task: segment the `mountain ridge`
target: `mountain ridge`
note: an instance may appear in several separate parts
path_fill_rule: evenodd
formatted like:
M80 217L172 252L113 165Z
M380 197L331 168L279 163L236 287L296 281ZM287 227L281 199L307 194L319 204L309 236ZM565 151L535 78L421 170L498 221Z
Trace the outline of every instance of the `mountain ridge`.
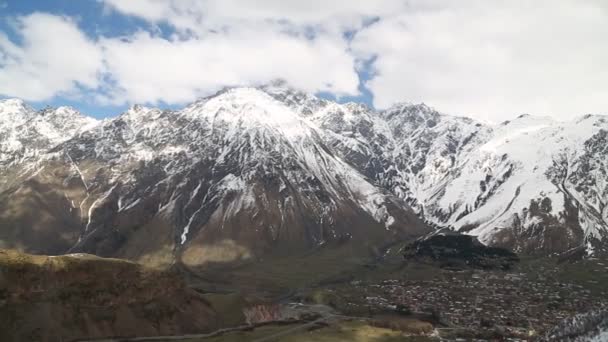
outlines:
M252 244L227 258L238 259L274 249L279 235L295 241L305 239L307 248L323 243L331 234L337 240L350 235L349 220L365 216L366 225L378 225L402 238L428 232L413 213L428 225L451 228L476 235L486 244L503 246L522 252L558 253L584 245L590 254L604 252L608 213L603 199L608 195L602 144L608 124L604 115L586 115L565 123L526 115L495 125L488 125L469 118L445 115L424 104L399 104L380 112L358 103L340 104L281 85L272 84L256 88L231 88L198 100L180 110L164 110L135 105L119 116L94 123L50 147L0 167L0 175L21 174L19 178L0 187L6 202L34 180L55 178L51 183L59 183L67 202L50 217L70 215L71 234L80 236L69 250L133 258L169 259L155 254L180 254L196 264L202 248L209 240L227 247L236 241L257 240L254 248ZM142 228L162 243L145 246L145 234L136 232ZM256 236L242 227L257 224L265 232ZM25 103L11 100L9 108L25 108ZM354 229L361 240L370 227ZM191 237L200 245L186 253ZM546 155L542 142L549 142L553 149ZM63 176L47 176L44 166ZM125 232L111 233L122 229L110 226L132 226ZM137 239L136 246L124 247ZM526 181L534 179L535 188Z

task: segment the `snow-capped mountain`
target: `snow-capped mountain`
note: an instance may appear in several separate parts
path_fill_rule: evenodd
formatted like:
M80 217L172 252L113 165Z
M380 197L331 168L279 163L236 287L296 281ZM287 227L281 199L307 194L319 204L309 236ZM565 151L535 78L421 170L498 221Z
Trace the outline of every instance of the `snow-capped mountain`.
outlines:
M521 251L533 251L540 248L548 252L557 252L573 248L586 241L591 252L595 240L602 239L607 231L606 220L608 213L605 209L606 194L605 162L606 145L598 142L606 133L608 125L604 117L588 116L567 123L556 122L551 119L522 115L516 119L493 128L492 134L466 156L466 161L454 169L445 184L435 197L425 199L429 211L436 213L434 220L481 237L486 243L510 245Z
M316 99L303 93L288 91L284 94L275 89L269 92L277 99L287 101L323 131L324 140L345 160L376 184L404 200L428 223L437 227L448 227L478 236L484 243L509 247L519 252L555 253L577 248L586 248L588 253L606 253L605 244L601 242L608 234L606 159L607 116L587 115L569 122L557 122L550 118L525 115L498 125L485 124L468 118L444 115L423 104L398 104L384 111L376 112L362 105L352 103L344 105Z
M50 146L56 145L87 129L91 128L97 124L97 120L82 115L74 109L69 107L47 108L37 112L19 99L0 100L0 164L4 167L12 163L19 162L24 158L33 158L38 156Z
M430 224L440 227L449 227L478 236L484 243L509 247L519 252L561 252L584 245L591 253L607 235L608 230L606 205L605 140L608 127L606 117L588 115L570 122L557 122L552 119L527 115L493 126L466 118L443 115L425 105L400 104L379 113L368 110L353 110L349 115L334 111L332 116L322 116L322 126L330 131L330 139L346 159L378 184L406 201Z
M559 253L582 246L590 253L603 253L608 230L606 158L608 124L603 116L588 116L566 123L526 115L493 127L470 119L441 114L426 105L400 104L379 112L356 103L340 104L276 84L261 87L227 89L175 111L134 106L120 116L97 122L65 107L36 112L17 99L0 102L1 145L0 172L0 242L34 252L55 253L80 250L106 256L126 257L153 264L171 264L176 258L189 265L245 260L273 253L304 252L323 245L350 243L363 250L381 250L382 246L428 233L430 226L449 227L478 236L485 243L505 246L526 252Z
M364 250L379 250L384 245L425 233L429 230L400 199L374 184L340 157L325 143L320 129L288 105L255 88L239 88L224 91L196 102L179 111L164 111L135 106L116 118L107 120L53 147L20 177L24 182L4 192L4 213L16 203L59 193L63 198L41 199L58 205L43 216L51 220L50 226L56 226L65 213L71 213L62 226L61 241L45 244L37 240L39 235L26 234L21 244L32 245L44 252L61 252L67 241L74 241L68 250L132 258L145 262L167 264L172 262L175 254L188 265L201 265L215 262L247 259L266 254L304 252L321 245L351 242ZM22 206L21 213L10 218L18 223L33 214ZM39 193L37 188L52 181L53 193ZM79 234L68 228L79 226Z

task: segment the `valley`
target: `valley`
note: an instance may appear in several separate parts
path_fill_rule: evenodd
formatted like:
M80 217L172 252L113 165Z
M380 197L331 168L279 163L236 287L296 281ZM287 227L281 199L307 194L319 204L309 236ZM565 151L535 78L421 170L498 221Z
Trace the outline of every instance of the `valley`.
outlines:
M68 107L35 110L19 99L0 100L0 253L1 314L5 340L251 341L436 341L462 339L497 340L538 340L570 330L569 318L589 315L600 324L608 304L608 212L604 203L608 192L607 146L608 119L600 115L586 115L567 122L526 115L494 125L441 113L423 104L401 103L380 112L357 103L340 104L274 82L263 86L228 88L178 109L166 110L135 105L117 117L97 121ZM577 336L595 333L577 326Z
M586 260L565 264L554 258L524 258L510 270L446 269L430 262L405 262L396 255L388 255L384 260L368 264L350 265L340 271L328 271L327 266L320 269L319 281L306 281L315 268L283 270L277 265L274 276L266 272L264 279L252 276L259 265L250 265L251 276L240 269L234 279L239 284L254 283L255 287L208 292L195 283L191 285L215 307L223 307L219 320L238 329L222 329L216 333L129 339L118 339L126 341L299 341L313 340L326 341L437 341L461 339L500 340L508 338L531 341L542 340L547 332L568 318L595 310L604 310L608 307L606 287L606 260ZM291 285L284 282L280 288L273 288L277 279L295 279Z

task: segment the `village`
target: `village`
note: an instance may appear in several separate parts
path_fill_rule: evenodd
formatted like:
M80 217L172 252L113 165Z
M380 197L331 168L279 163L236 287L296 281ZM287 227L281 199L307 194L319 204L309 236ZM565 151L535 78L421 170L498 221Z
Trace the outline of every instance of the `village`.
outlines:
M340 309L347 312L366 312L373 316L378 316L388 312L396 312L402 316L433 321L438 331L458 331L457 336L462 337L496 336L505 337L527 337L540 336L567 318L593 310L608 308L608 293L604 291L592 290L583 283L566 281L559 276L557 266L540 266L536 265L533 271L523 266L511 271L469 269L453 270L431 268L427 271L437 273L426 277L421 277L417 274L408 277L408 271L404 270L401 276L380 280L356 280L332 290L343 296L344 305ZM591 280L591 285L597 281Z

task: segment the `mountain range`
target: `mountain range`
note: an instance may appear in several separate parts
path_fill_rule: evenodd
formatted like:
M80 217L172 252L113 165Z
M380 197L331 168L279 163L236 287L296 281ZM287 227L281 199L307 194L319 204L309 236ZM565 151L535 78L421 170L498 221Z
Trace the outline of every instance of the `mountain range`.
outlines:
M255 88L228 88L178 110L164 110L136 105L116 117L96 121L69 107L33 109L19 99L0 100L0 248L16 248L29 253L58 254L77 252L132 259L147 264L166 266L179 262L193 267L307 252L324 246L343 245L377 256L393 244L418 237L438 228L448 228L476 236L485 244L506 247L521 253L551 254L583 249L588 256L608 253L608 116L584 115L567 122L527 115L497 124L486 124L472 119L443 114L424 104L401 103L380 111L355 103L342 104L302 92L278 82Z

